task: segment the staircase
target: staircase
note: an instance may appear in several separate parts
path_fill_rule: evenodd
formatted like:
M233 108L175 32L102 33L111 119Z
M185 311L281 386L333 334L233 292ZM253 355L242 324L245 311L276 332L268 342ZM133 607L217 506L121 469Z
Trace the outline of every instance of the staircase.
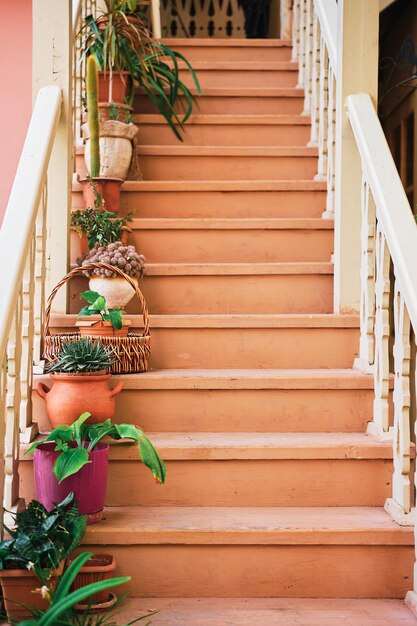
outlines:
M199 111L189 122L182 145L139 93L136 104L143 181L124 184L123 211L137 210L130 239L147 258L147 276L141 285L151 313L152 350L151 369L146 374L124 376L125 388L118 401L116 420L140 424L151 437L168 466L167 486L155 485L130 446L113 444L105 521L88 527L84 547L114 552L121 575L132 575L130 618L136 609L162 609L152 623L164 625L255 624L322 626L344 619L349 626L410 626L416 622L401 601L411 586L414 555L412 527L399 527L382 508L391 493L392 443L378 441L365 434L374 396L372 377L352 368L359 341L359 317L333 314L333 221L321 218L326 202L326 184L313 178L317 170L317 148L308 146L310 119L302 115L303 93L297 86L297 66L291 60L291 43L284 40L167 40L190 59L197 71L203 88ZM73 324L82 282L73 284L71 315L54 315L53 326L61 329ZM33 497L31 462L23 456L20 467L22 497ZM49 428L42 402L34 396L34 408L41 430ZM128 315L140 329L141 319L133 304ZM80 187L74 186L74 207L82 206Z

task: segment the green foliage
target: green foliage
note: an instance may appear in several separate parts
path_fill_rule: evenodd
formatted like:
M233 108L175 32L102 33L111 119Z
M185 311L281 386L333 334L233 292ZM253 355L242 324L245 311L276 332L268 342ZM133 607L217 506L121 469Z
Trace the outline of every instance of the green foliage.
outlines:
M181 133L184 124L191 115L196 100L189 88L180 80L178 60L184 62L191 75L197 94L201 94L200 86L196 75L191 65L184 56L161 43L153 40L143 21L137 12L137 3L133 2L128 3L117 0L105 0L106 9L95 18L91 15L86 17L80 33L85 54L96 59L99 69L111 73L115 71L129 71L133 83L128 102L132 104L135 92L135 86L141 87L160 113L166 120L177 137L182 140ZM175 107L179 102L183 113L178 113Z
M14 516L16 525L15 529L7 529L11 539L5 540L0 543L0 569L32 569L42 582L50 578L51 570L58 568L61 560L69 556L80 542L85 530L87 516L79 514L78 506L71 493L62 502L49 512L37 500L32 500L28 505L26 510L18 513Z
M32 454L37 447L42 443L53 441L56 445L55 450L60 452L53 469L54 474L59 482L71 475L76 473L89 462L89 454L105 436L115 440L130 439L138 444L138 449L141 460L151 471L157 482L164 484L166 479L166 469L165 465L152 444L143 431L134 425L126 424L112 424L109 419L102 423L92 424L86 423L91 414L85 411L70 427L63 424L55 428L43 441L37 441L27 450L26 454Z
M100 170L99 126L98 90L98 69L96 60L94 56L90 56L87 61L86 80L86 88L88 115L88 123L90 134L90 174L92 178L99 176Z
M126 217L119 217L114 213L104 210L100 210L101 202L101 198L99 198L99 208L90 207L85 210L79 209L71 213L71 227L77 232L80 237L85 233L87 237L89 250L93 248L96 244L104 246L117 241L121 239L122 232L126 229L127 222L132 220L130 212Z
M49 372L74 373L78 374L96 372L109 369L112 363L112 353L111 348L103 345L98 341L93 341L88 337L83 337L75 341L64 341L57 360L48 370Z
M121 329L123 326L123 322L120 308L112 309L107 310L106 304L106 300L104 296L102 296L96 292L89 290L80 294L80 299L84 299L91 304L82 308L79 313L79 316L90 316L98 314L100 315L103 321L110 321L114 329Z

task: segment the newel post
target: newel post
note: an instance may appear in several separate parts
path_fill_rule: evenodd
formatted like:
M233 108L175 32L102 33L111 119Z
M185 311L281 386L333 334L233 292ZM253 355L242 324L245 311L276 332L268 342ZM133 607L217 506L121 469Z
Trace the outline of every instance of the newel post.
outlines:
M348 95L363 92L369 94L376 105L377 100L378 70L379 0L338 0L337 76L336 99L336 154L335 177L335 244L334 263L335 267L334 308L335 312L346 313L359 311L360 303L361 229L361 162L347 114L346 99Z
M53 0L33 0L32 6L33 16L33 102L40 88L50 85L58 85L62 91L62 102L61 115L51 156L48 172L47 197L47 231L46 252L47 259L45 291L48 296L53 287L67 271L69 262L69 224L73 162L72 99L72 0L60 2ZM65 290L61 290L54 302L54 309L59 312L66 312L67 298Z

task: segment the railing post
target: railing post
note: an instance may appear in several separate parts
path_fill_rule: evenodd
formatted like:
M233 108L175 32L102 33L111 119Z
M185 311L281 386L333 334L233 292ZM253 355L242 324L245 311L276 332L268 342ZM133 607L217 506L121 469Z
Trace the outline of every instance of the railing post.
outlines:
M72 0L61 2L54 0L33 0L33 92L34 98L41 87L49 85L57 85L62 89L63 99L60 119L48 171L47 201L48 205L47 230L47 258L46 293L48 294L61 277L67 272L69 260L69 220L71 195L73 147L72 122ZM66 312L67 298L65 290L61 290L54 302L54 309L59 312Z
M337 72L336 105L336 153L335 176L335 252L334 256L335 268L334 307L336 312L346 313L359 310L360 302L361 228L361 166L360 159L348 118L345 104L347 96L363 91L369 94L375 103L377 99L378 69L378 46L379 0L338 0Z
M154 39L161 39L162 35L161 22L161 15L160 0L151 0L151 12L152 32Z

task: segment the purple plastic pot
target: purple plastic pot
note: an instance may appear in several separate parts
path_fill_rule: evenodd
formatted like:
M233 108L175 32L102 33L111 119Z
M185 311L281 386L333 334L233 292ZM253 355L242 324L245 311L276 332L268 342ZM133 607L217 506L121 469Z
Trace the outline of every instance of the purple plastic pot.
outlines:
M108 469L108 457L109 445L100 442L90 454L90 463L86 465L77 473L68 477L59 484L52 470L59 453L54 451L55 445L54 441L39 445L34 452L34 475L37 500L43 504L47 510L51 510L56 504L60 502L72 491L78 504L80 513L88 516L87 523L89 524L100 521L104 507L107 483Z

